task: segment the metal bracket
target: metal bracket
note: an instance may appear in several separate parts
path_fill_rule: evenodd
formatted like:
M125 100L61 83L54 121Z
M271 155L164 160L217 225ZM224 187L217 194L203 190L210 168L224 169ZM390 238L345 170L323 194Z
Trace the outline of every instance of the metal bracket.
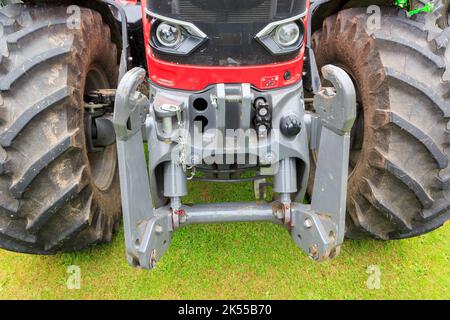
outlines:
M312 226L316 228L315 237L315 243L311 242L313 256L317 261L335 255L337 249L344 240L345 228L345 220L347 193L348 166L350 147L350 132L356 117L356 97L355 88L351 79L345 71L332 65L327 65L322 68L323 77L331 82L335 88L322 88L314 98L314 108L321 119L322 125L319 144L317 166L311 205L312 215L308 218L299 211L294 218L293 236L296 242L295 234L301 234L305 227L306 220L309 219L313 222ZM322 223L320 228L318 222Z
M292 214L294 218L291 233L294 242L306 252L311 259L318 261L325 261L326 259L335 257L339 250L339 245L343 242L339 242L337 238L338 226L330 216L319 214L310 208L306 210L300 205L296 204L292 209Z
M169 214L165 213L158 215L156 215L147 222L143 231L142 229L142 235L141 242L137 244L136 250L138 254L139 260L138 266L148 269L152 269L155 268L157 263L169 247L171 240L172 223Z
M142 94L136 91L138 86L145 80L146 71L141 68L133 68L122 79L117 90L115 103L114 124L117 140L117 144L123 215L127 255L129 263L135 266L151 269L163 254L170 241L169 228L171 224L167 215L161 216L155 215L153 209L145 155L141 129L148 110L149 100Z
M216 117L217 129L224 131L226 124L226 102L235 102L241 104L240 116L240 120L239 124L241 129L245 130L249 128L251 123L251 114L253 97L250 84L246 83L242 84L241 83L240 94L227 94L227 89L230 89L224 84L216 84L216 96L212 97L213 103L217 109Z
M120 140L127 140L132 138L138 132L140 132L145 121L145 117L148 112L149 101L147 97L137 91L137 87L144 81L147 72L141 68L134 68L125 75L120 83L116 93L114 118L113 120L117 138Z
M344 70L332 65L327 65L322 68L323 77L328 80L333 84L334 88L328 87L322 87L314 98L314 108L321 119L324 126L340 135L344 135L350 132L356 117L356 95L354 86L352 80Z

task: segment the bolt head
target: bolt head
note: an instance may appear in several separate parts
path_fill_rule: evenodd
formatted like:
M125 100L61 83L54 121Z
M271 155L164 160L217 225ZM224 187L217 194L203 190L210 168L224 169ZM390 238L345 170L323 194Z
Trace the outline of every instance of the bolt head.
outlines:
M281 220L282 219L284 218L284 214L283 210L280 209L276 211L276 217Z
M267 133L267 129L266 125L262 124L263 125L259 125L258 128L258 134L261 135L265 135Z
M262 107L258 109L258 114L263 117L266 116L269 112L267 108L263 107Z
M151 254L149 263L152 270L153 269L156 267L157 261L157 254L156 249L154 249Z
M304 225L304 226L306 229L310 229L313 225L313 223L311 219L307 218L306 220L305 218Z
M309 249L309 257L315 260L319 257L319 250L317 244L312 245Z
M261 163L265 165L268 165L274 162L275 156L272 152L269 152L265 154L261 157Z
M162 226L160 225L156 225L155 228L155 233L159 235L162 234L163 230Z

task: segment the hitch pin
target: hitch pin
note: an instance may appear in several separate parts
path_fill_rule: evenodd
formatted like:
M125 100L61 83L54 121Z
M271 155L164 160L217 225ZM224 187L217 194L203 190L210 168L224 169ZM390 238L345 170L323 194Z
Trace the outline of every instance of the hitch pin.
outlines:
M163 111L170 112L176 112L177 122L180 128L182 125L181 107L175 105L165 104L166 105L162 105L161 108Z
M179 128L183 127L182 126L181 108L178 107L176 112L177 120Z

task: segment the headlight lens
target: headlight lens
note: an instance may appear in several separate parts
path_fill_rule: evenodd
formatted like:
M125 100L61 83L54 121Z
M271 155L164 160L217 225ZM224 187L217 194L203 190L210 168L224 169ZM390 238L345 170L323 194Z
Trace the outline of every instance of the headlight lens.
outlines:
M180 26L174 24L170 24L165 22L161 22L157 28L156 33L157 38L160 43L164 46L171 48L176 46L181 42L182 38L182 32Z
M280 45L284 47L286 47L290 46L294 44L299 40L300 34L300 30L298 25L294 22L290 22L279 26L276 30L274 36L274 40Z
M180 56L187 56L208 40L208 36L193 23L159 15L146 9L146 12L148 16L152 17L151 26L151 36L149 42L149 44L154 52Z

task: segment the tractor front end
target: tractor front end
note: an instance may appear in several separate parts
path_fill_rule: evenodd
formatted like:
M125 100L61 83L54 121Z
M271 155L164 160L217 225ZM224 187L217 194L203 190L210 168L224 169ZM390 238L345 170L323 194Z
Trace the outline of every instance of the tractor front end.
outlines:
M341 0L88 0L2 0L0 8L0 248L21 253L42 254L77 251L94 244L110 242L123 217L128 261L134 266L152 269L165 253L175 230L192 224L266 221L284 226L298 246L317 262L336 256L344 238L390 240L413 237L435 230L450 220L450 24L449 16L450 0L413 1L374 0L369 2ZM189 180L195 181L196 188L209 188L218 184L253 183L255 202L187 204Z
M114 118L117 144L128 261L135 266L151 269L168 249L173 231L191 224L248 221L265 221L284 225L296 243L314 260L323 261L336 255L344 238L350 133L356 114L356 96L352 80L343 70L331 65L322 67L322 74L335 88L318 87L314 100L314 112L306 111L302 80L307 42L309 0L290 0L208 1L192 0L172 1L152 0L142 2L143 24L148 71L136 67L123 76L117 90ZM256 202L248 203L183 204L182 198L188 194L188 180L224 183L254 181ZM314 184L310 204L304 204L307 186ZM145 80L149 87L149 97L137 91ZM267 201L265 188L272 183L274 198ZM316 161L315 174L310 174L310 161ZM148 155L144 148L144 142L148 142Z

